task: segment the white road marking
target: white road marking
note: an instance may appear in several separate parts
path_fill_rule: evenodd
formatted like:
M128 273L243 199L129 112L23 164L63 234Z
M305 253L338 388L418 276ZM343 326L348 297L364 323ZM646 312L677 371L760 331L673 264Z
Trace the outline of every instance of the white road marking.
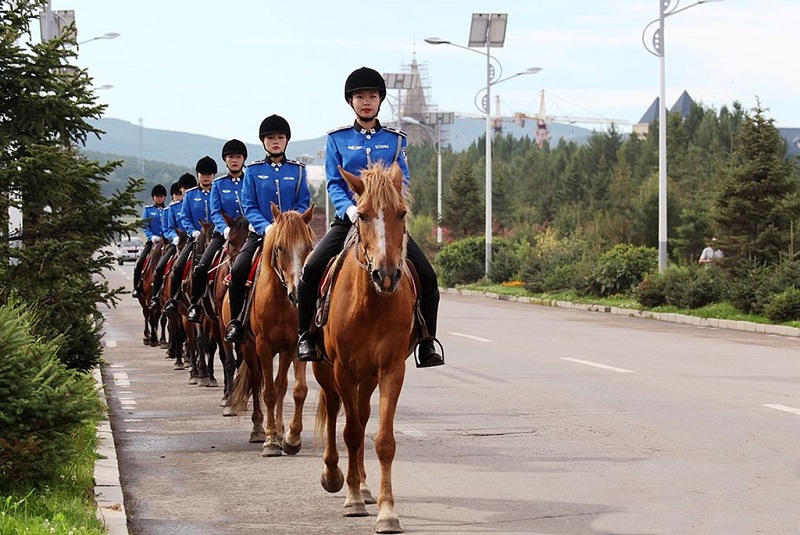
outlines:
M480 342L492 342L492 340L484 338L466 334L455 332L449 332L448 334L455 336L463 337L469 339Z
M109 348L117 347L117 342L114 340L108 340L105 345L107 346L105 347L111 347Z
M129 419L123 419L123 422L133 422L131 423L139 422L143 421L143 419L131 418L127 418Z
M123 368L126 366L122 364L112 364L111 363L110 368Z
M593 362L584 360L566 357L561 357L561 360L564 360L607 370L614 371L621 373L636 373L632 370L615 367Z
M428 438L428 436L425 432L409 427L402 427L397 430L408 436L419 438Z
M796 408L787 406L780 404L765 404L762 406L769 408L777 410L791 413L796 415L800 415L800 408Z
M130 433L136 433L143 432L147 432L147 430L139 429L126 429L125 432Z

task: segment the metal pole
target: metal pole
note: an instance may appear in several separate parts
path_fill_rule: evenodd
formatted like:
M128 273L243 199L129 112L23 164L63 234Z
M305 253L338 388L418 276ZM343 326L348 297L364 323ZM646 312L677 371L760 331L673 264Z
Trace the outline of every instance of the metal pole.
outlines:
M660 38L660 90L659 113L659 241L658 245L659 257L659 272L663 272L667 265L667 242L668 238L667 219L667 126L665 76L665 37L664 33L665 21L665 1L659 0L660 8L659 26Z
M437 243L441 248L442 242L442 229L441 225L442 217L442 165L441 142L441 124L437 123L436 125L437 137L437 143L436 147L437 157Z
M487 29L486 44L486 56L487 60L486 75L486 98L485 102L486 124L486 152L485 217L485 275L489 275L492 258L492 157L491 114L491 97L490 93L491 83L490 44Z

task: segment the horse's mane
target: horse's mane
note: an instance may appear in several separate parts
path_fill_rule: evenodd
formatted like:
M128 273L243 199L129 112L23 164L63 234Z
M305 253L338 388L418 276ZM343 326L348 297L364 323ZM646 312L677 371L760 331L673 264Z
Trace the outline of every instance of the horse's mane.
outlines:
M408 188L403 188L399 193L392 182L389 172L389 168L385 167L381 162L372 164L361 172L360 177L364 183L364 193L356 196L358 203L372 202L376 210L383 208L402 209L407 209L410 213L411 196ZM406 217L411 217L409 212Z
M249 224L246 218L242 215L238 215L233 221L233 225L231 225L231 232L232 232L238 229L239 230L246 228L249 228Z
M313 243L315 236L313 230L305 222L299 212L293 210L282 213L274 222L273 226L267 235L264 240L263 247L264 253L262 262L266 262L268 266L272 267L272 255L267 253L274 249L276 245L282 245L302 242Z

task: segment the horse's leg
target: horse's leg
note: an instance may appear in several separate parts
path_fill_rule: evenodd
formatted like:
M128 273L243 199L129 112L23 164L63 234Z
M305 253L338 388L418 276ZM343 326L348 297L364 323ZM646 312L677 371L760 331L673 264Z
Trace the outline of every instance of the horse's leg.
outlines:
M169 343L167 339L167 323L168 317L164 314L160 314L160 324L161 334L160 338L159 343L160 348L165 349L169 347Z
M185 369L183 348L185 339L185 333L180 322L174 322L173 335L175 339L173 345L175 362L173 366L173 370L181 370Z
M149 311L145 305L143 305L143 310L142 308L144 321L143 340L143 344L149 346L150 344L150 326L149 315L150 317Z
M358 405L359 409L358 414L362 427L366 429L371 413L371 406L370 401L373 393L377 385L377 376L366 379L361 385L358 390ZM363 440L358 453L358 469L361 477L360 490L363 499L366 504L375 504L376 501L366 483L367 475L364 464L365 445Z
M275 374L276 400L276 411L275 415L276 421L276 430L278 438L282 441L285 435L284 412L284 405L286 394L288 390L288 372L291 362L285 352L278 352L278 359L277 370Z
M253 408L251 419L253 425L249 439L249 443L264 443L266 439L263 424L263 415L260 398L263 380L258 354L251 342L246 342L240 345L243 356L242 366L248 366L249 370L249 379L251 396L253 404Z
M208 344L208 337L201 327L197 326L196 344L197 356L197 380L198 386L209 386L209 376L207 364Z
M344 404L345 414L345 424L343 432L344 439L348 452L348 463L346 477L347 486L344 516L355 517L368 515L361 492L361 476L359 464L359 451L363 446L365 435L365 429L359 416L358 386L346 370L340 368L335 371L337 385Z
M229 342L220 342L220 354L224 356L223 364L224 378L224 392L222 405L223 407L223 416L235 416L237 413L233 408L230 400L232 395L234 379L236 369L233 345Z
M266 437L262 451L262 456L267 457L282 456L280 440L276 426L276 412L277 390L274 378L274 372L273 368L275 351L271 344L266 343L260 335L256 341L256 350L261 364L262 382L262 399L266 407L266 424L265 429Z
M343 473L339 467L339 456L336 444L337 427L337 419L341 401L336 390L333 380L333 369L326 363L314 363L312 367L315 377L321 388L317 417L317 434L319 434L320 426L324 424L326 444L323 456L324 467L321 478L321 484L328 493L336 493L343 487L344 483Z
M290 455L295 455L301 450L302 444L301 435L303 428L303 411L308 389L306 378L306 362L302 362L297 359L296 350L295 350L292 357L295 380L293 389L294 411L292 420L289 427L289 432L285 437L283 443L283 451Z
M197 335L193 324L187 329L184 323L184 328L186 335L186 353L189 366L189 373L190 377L189 382L190 385L195 385L198 383L197 354Z
M150 332L150 336L149 345L152 347L158 347L159 343L158 338L158 325L159 315L157 311L151 311L149 315Z
M397 404L403 384L405 373L405 360L399 360L394 368L380 379L380 401L379 405L380 417L379 428L375 438L375 448L380 463L381 471L380 492L378 498L378 514L376 526L376 533L402 533L399 518L394 510L394 500L392 486L392 466L395 455L396 445L394 434L394 421Z

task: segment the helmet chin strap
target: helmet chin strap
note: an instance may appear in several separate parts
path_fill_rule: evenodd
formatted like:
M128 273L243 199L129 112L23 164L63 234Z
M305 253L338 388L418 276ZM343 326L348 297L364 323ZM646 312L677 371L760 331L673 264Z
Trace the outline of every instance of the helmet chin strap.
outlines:
M269 157L270 158L280 158L284 156L285 154L285 152L275 153L273 153L268 150L267 149L267 154Z
M376 120L380 111L380 104L377 110L376 110L374 115L371 117L366 117L361 115L356 112L356 115L359 120L363 122L368 122L374 120ZM355 113L355 109L351 102L351 107L354 111Z

